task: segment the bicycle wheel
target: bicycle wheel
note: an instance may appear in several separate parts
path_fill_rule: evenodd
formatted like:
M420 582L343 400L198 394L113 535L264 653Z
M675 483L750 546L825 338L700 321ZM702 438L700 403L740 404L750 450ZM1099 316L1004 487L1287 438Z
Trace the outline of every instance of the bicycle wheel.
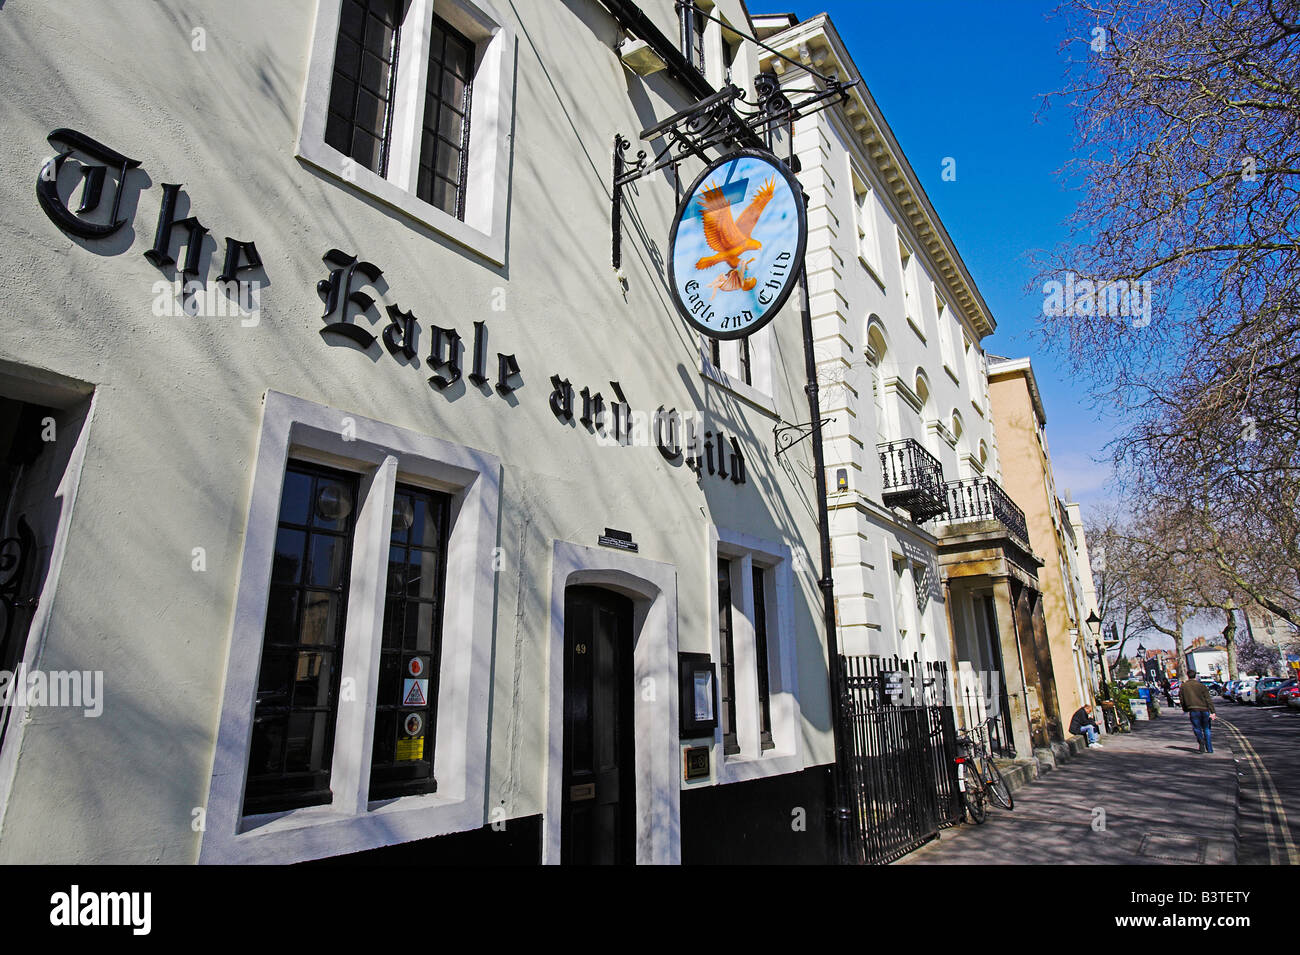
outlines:
M972 761L968 760L964 763L963 784L963 797L966 809L973 823L981 824L987 819L987 811L985 789L978 775L978 770Z
M993 801L1005 809L1013 810L1013 801L1011 792L994 761L988 757L980 757L980 775L986 783L986 788Z

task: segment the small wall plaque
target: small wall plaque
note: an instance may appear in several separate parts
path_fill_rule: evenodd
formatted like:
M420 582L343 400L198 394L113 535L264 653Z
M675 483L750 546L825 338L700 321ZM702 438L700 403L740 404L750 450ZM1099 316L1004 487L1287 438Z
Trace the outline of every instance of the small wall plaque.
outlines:
M690 780L704 778L708 778L710 774L710 748L706 746L686 748L685 753L685 779Z
M639 550L638 544L633 541L631 533L610 528L606 528L604 534L598 537L598 544L634 552Z

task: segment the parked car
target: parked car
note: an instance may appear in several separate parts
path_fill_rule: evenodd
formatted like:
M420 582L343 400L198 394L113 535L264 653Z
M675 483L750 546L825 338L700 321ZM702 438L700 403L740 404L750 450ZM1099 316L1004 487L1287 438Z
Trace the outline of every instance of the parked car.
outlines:
M1223 685L1216 680L1208 679L1204 679L1200 681L1207 689L1211 696L1218 696L1223 695Z
M1257 705L1275 705L1279 702L1278 697L1278 691L1296 685L1297 680L1287 680L1283 678L1270 678L1260 681L1257 690Z
M1236 696L1237 702L1244 704L1254 704L1256 695L1256 685L1258 681L1258 677L1248 677L1242 680Z
M1296 687L1289 691L1285 701L1288 708L1293 708L1300 709L1300 687Z
M1300 681L1294 679L1288 683L1290 684L1278 689L1277 698L1277 703L1289 705L1290 699L1300 695Z
M1223 686L1221 695L1226 699L1235 701L1236 692L1240 682L1239 680L1228 680Z

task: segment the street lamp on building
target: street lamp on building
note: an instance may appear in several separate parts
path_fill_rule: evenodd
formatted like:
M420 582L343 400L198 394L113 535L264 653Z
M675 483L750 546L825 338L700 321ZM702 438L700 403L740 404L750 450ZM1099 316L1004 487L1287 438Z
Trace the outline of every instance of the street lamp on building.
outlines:
M1096 653L1101 680L1102 689L1107 688L1109 680L1107 670L1105 652L1100 638L1101 632L1102 619L1094 608L1090 612L1086 622L1092 635Z

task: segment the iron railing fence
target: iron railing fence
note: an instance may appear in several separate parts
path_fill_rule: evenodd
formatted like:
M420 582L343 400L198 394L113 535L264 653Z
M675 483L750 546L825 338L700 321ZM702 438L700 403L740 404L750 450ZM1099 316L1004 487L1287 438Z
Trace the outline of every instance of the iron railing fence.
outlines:
M946 506L943 472L941 463L915 439L907 438L877 445L882 471L882 498L886 506L899 506L908 511L914 522L921 523L944 514Z
M956 731L952 708L947 699L947 668L942 664L859 656L841 656L841 711L850 759L847 769L853 797L850 815L851 845L858 864L887 864L936 836L940 829L960 821L962 810L956 776Z
M1025 514L996 482L987 476L949 481L945 484L947 520L949 524L965 521L994 520L1000 523L1028 550L1029 541Z

